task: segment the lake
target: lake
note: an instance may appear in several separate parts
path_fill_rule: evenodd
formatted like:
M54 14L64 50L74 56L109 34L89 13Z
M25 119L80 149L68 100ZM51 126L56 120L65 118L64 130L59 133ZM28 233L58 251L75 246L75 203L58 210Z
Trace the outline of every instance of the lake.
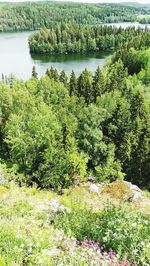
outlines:
M73 69L77 76L86 68L92 71L95 71L98 65L101 67L104 65L109 54L110 53L100 53L84 55L78 55L44 56L30 55L28 44L28 38L31 32L18 32L14 33L0 33L0 74L9 75L12 73L18 78L23 79L27 79L31 77L32 69L33 65L35 65L39 77L45 74L47 68L54 66L59 72L64 69L67 74L70 74Z
M134 22L121 22L119 23L107 23L104 25L110 26L110 25L114 26L118 28L121 27L125 29L126 28L135 26L133 27L138 28L139 27L145 29L143 28L148 27L150 30L150 24L141 24L137 22L132 23Z
M45 74L47 68L54 66L59 72L64 69L67 74L70 74L73 69L77 76L86 68L94 72L98 66L102 67L106 62L110 53L94 53L86 55L74 55L48 56L44 56L30 55L28 44L28 37L32 33L28 31L26 32L4 33L0 33L0 74L9 75L12 73L19 79L27 79L31 77L32 68L34 64L35 66L39 77ZM139 26L139 23L119 23L115 24L108 24L112 25L125 27L134 26ZM141 25L141 27L145 27L145 25Z

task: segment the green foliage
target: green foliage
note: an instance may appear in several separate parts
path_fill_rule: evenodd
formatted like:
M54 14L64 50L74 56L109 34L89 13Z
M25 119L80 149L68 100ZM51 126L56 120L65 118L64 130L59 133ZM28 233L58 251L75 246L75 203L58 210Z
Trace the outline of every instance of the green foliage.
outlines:
M37 75L38 77L35 66L33 66L32 71L32 77L36 79L37 79Z
M79 240L81 241L86 237L91 240L98 240L97 237L97 232L96 228L98 227L99 223L99 215L95 213L95 214L90 210L85 208L83 209L73 208L70 213L61 214L56 217L55 222L55 226L59 228L64 228L62 229L66 232L65 233L73 236Z
M74 236L81 241L86 237L90 240L98 241L102 244L104 243L107 250L110 248L117 252L118 256L121 258L127 257L130 261L137 261L138 265L142 265L149 262L149 250L148 246L149 238L149 227L150 223L149 218L145 218L138 214L132 211L132 212L121 207L116 207L111 205L106 207L102 213L94 213L90 210L77 208L73 209L70 213L62 214L58 215L55 221L55 226L61 228L65 230L66 234Z
M70 21L78 23L86 24L90 24L111 23L123 21L135 21L138 19L142 23L144 23L142 19L140 20L139 15L143 17L142 18L147 20L149 12L149 8L142 7L114 5L94 4L72 3L58 2L51 2L25 3L14 3L5 4L1 3L0 8L0 31L25 30L31 30L48 27L48 29L51 25L61 21L68 22ZM52 37L53 43L56 38L55 34L53 32ZM92 46L94 46L94 43L92 39L88 39Z
M50 90L46 91L46 85L50 85L48 77L37 83L36 96L28 91L27 87L24 85L23 91L19 84L14 84L10 97L10 91L7 92L7 87L6 90L6 98L12 97L11 98L9 117L7 121L3 120L3 133L5 136L4 142L2 145L5 149L9 148L9 157L11 162L18 165L18 171L26 173L27 182L31 183L35 182L42 187L49 187L51 186L55 188L67 186L76 180L84 178L86 171L86 156L78 150L71 125L68 121L74 122L75 118L71 113L67 117L67 106L63 108L62 102L65 102L65 98L60 99L56 91L54 92L52 86L50 97L45 93L50 93ZM63 94L63 90L66 95L66 99L69 98L67 90L60 85L59 93ZM45 84L45 90L41 91L41 86ZM55 85L54 88L55 89L56 84L53 82L51 83ZM44 103L45 96L47 103ZM59 107L60 107L62 111L61 115ZM59 82L58 84L57 92L59 87ZM2 104L3 107L4 102Z
M143 187L148 188L150 172L150 52L150 34L149 30L130 28L124 29L105 26L93 26L102 22L133 21L137 19L142 23L149 20L148 9L129 6L113 5L98 5L66 3L50 3L32 3L0 4L0 31L44 28L37 32L32 34L29 40L30 51L50 54L83 53L91 51L112 50L116 51L108 64L102 69L98 68L94 74L85 69L77 78L73 70L69 78L64 70L59 74L57 70L52 67L46 71L46 76L39 79L35 67L33 67L31 80L18 82L12 74L9 79L3 76L0 85L0 214L1 219L0 230L0 265L42 265L65 265L104 265L109 263L115 265L150 265L150 218L129 208L129 204L133 207L135 203L129 203L124 206L104 205L107 199L118 203L131 193L125 184L118 181L103 187L100 195L91 191L86 180L86 175L95 176L98 181L112 181L124 178ZM144 198L143 202L136 202L137 206L146 214L149 204L149 198ZM110 248L116 253L114 262L110 261L109 252ZM45 188L53 188L48 193ZM20 187L13 184L17 181ZM25 184L31 186L26 189ZM60 192L58 196L54 191ZM98 250L93 248L95 244Z
M1 256L0 261L1 265L13 265L13 263L15 264L22 263L22 261L25 261L26 257L26 251L27 247L25 241L25 240L23 237L17 236L17 231L8 224L6 224L2 223L0 226L0 252Z
M139 28L131 27L124 29L111 26L101 25L103 26L84 25L70 22L66 23L62 22L54 25L48 29L44 28L37 32L34 32L29 38L29 45L31 53L44 54L62 54L81 53L99 51L105 51L116 50L119 46L121 54L122 46L126 45L126 53L124 49L123 50L122 58L123 57L125 61L131 59L129 69L133 74L134 70L138 71L138 60L136 59L136 55L133 55L132 50L128 52L129 48L133 47L138 50L142 47L150 47L150 32ZM133 68L131 67L133 63ZM120 58L122 59L120 55L119 53Z
M70 96L78 94L77 93L77 79L75 75L74 71L72 71L70 77L69 88L69 92Z
M149 88L149 49L145 50L135 50L135 48L129 49L129 56L120 58L119 54L123 56L123 51L127 52L126 47L118 50L110 63L106 65L103 69L98 68L94 74L85 69L77 78L73 71L69 78L63 70L60 74L52 67L46 71L46 76L38 80L36 75L26 82L14 81L8 85L0 84L0 132L2 137L0 140L0 151L1 159L11 166L14 165L17 172L21 174L25 174L25 179L28 184L37 184L41 187L51 187L55 189L60 190L73 184L83 180L88 174L96 176L97 180L102 181L107 180L112 181L124 178L143 187L147 187L149 182L150 168L150 121ZM128 72L133 75L131 77Z
M0 231L0 261L1 265L43 265L41 266L50 265L76 265L96 265L99 263L107 264L109 257L107 256L109 248L116 252L116 257L113 263L118 264L122 257L126 263L125 265L130 265L134 260L134 263L141 266L149 264L149 235L150 221L148 217L137 212L137 205L130 203L130 208L126 203L122 206L118 207L103 204L108 200L108 194L96 195L90 192L88 187L82 186L77 186L66 189L64 194L59 195L51 190L45 190L38 189L34 186L30 187L16 185L14 182L9 182L9 186L5 190L3 195L0 195L0 214L1 218ZM102 250L86 247L81 244L86 235L88 240L99 241L99 246ZM145 212L145 204L150 203L149 198L146 198L147 203L145 200L138 205L138 210ZM115 182L112 185L122 190L121 184ZM111 196L111 202L114 202L118 206L118 202ZM0 171L8 178L6 172ZM135 212L131 207L135 207Z

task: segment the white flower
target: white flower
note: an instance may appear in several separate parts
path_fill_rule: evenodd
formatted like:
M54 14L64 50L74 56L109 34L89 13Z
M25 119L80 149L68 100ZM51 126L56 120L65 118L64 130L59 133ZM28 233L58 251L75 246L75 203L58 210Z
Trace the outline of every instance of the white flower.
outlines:
M106 242L107 242L107 237L103 237L103 241Z
M138 225L135 223L134 223L130 226L135 227Z
M31 253L32 251L32 247L29 247L28 249L28 253Z
M43 250L42 255L53 256L57 256L59 254L59 250L55 247L53 249L49 250L47 249Z
M56 200L55 198L51 200L50 203L50 210L54 212L55 213L59 212L57 211L66 212L70 212L70 209L65 207L65 206L60 204L57 200L57 198Z

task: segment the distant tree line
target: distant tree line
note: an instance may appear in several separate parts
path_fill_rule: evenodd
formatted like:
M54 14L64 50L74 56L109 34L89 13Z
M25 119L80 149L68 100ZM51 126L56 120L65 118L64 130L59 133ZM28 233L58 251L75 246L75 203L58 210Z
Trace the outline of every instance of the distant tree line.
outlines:
M133 6L129 6L113 4L88 4L52 2L39 2L35 3L29 2L27 3L0 3L0 32L8 31L33 30L43 28L49 28L57 22L69 22L69 21L81 24L98 24L103 23L126 22L132 22L138 20L139 14L144 16L150 14L150 8L139 7L135 5Z

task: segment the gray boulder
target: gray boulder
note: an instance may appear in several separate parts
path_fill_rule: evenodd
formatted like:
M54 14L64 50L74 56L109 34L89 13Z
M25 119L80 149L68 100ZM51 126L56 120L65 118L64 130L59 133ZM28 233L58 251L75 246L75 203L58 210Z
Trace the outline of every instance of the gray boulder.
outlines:
M143 198L142 191L138 186L132 184L131 182L123 181L127 186L128 188L131 192L131 198L130 196L129 201L134 201L139 200Z
M95 184L91 184L89 187L89 191L92 193L94 193L99 195L100 194L100 190L98 186Z

